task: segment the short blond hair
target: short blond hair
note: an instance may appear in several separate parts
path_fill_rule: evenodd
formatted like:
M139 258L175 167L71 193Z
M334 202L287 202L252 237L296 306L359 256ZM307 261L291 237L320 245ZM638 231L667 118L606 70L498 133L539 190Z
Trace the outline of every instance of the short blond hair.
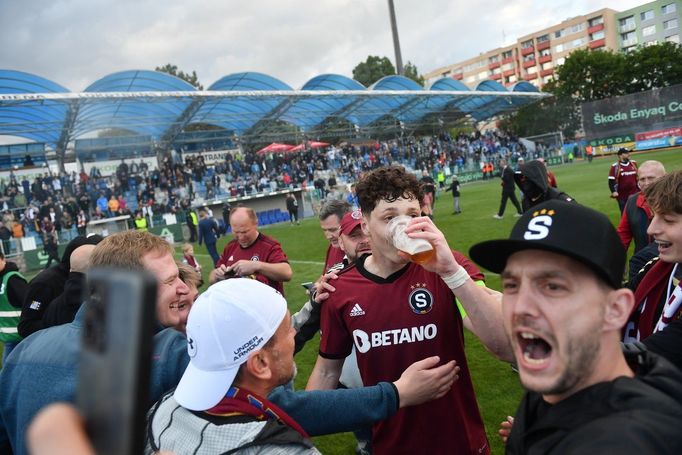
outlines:
M164 239L148 232L136 230L130 230L106 236L95 248L90 258L90 263L91 267L112 267L128 269L139 269L143 268L141 260L147 253L155 252L160 255L167 254L172 255L174 251L171 245Z
M187 254L188 251L193 248L193 247L194 246L189 243L185 243L184 245L183 243L182 250L183 254Z

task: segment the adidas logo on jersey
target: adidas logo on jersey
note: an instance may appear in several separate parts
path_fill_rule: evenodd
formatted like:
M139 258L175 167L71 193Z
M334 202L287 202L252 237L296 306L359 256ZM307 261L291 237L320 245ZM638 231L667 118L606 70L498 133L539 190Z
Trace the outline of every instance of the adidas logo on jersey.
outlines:
M350 315L351 317L360 316L365 314L364 310L360 307L358 303L356 303L352 309L350 313Z

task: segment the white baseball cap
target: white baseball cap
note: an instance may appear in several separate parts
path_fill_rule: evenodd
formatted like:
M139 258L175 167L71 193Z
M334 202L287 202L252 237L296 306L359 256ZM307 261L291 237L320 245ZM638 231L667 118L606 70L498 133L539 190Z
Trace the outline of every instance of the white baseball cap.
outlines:
M260 349L274 334L286 315L287 304L283 296L273 288L255 280L243 278L235 278L215 283L198 298L190 310L186 327L188 350L190 361L174 393L175 400L186 409L198 411L209 409L219 403L231 386L241 364L246 362L250 353Z

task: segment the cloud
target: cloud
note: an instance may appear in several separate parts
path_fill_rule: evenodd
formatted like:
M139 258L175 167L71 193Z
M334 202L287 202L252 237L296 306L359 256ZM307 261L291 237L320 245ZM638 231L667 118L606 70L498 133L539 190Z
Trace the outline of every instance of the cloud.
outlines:
M28 0L1 2L0 11L0 57L1 67L36 73L78 92L108 73L132 69L151 69L171 62L185 71L196 70L205 87L227 74L244 71L257 71L269 74L297 89L314 75L331 72L351 76L353 67L371 54L394 58L387 3L383 0L209 0L188 2L184 0ZM414 62L422 73L503 45L503 32L509 39L549 26L569 17L590 12L605 6L622 9L637 5L636 1L571 1L545 2L537 0L454 2L450 0L395 0L403 60Z

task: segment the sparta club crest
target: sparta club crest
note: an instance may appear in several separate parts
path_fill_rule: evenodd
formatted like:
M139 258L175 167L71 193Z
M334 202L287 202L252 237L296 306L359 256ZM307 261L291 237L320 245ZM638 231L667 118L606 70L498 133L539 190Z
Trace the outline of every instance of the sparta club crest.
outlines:
M429 290L423 287L422 288L419 283L415 286L412 286L414 289L410 294L408 298L408 302L411 309L414 313L419 314L424 314L428 313L432 310L433 306L433 296Z

